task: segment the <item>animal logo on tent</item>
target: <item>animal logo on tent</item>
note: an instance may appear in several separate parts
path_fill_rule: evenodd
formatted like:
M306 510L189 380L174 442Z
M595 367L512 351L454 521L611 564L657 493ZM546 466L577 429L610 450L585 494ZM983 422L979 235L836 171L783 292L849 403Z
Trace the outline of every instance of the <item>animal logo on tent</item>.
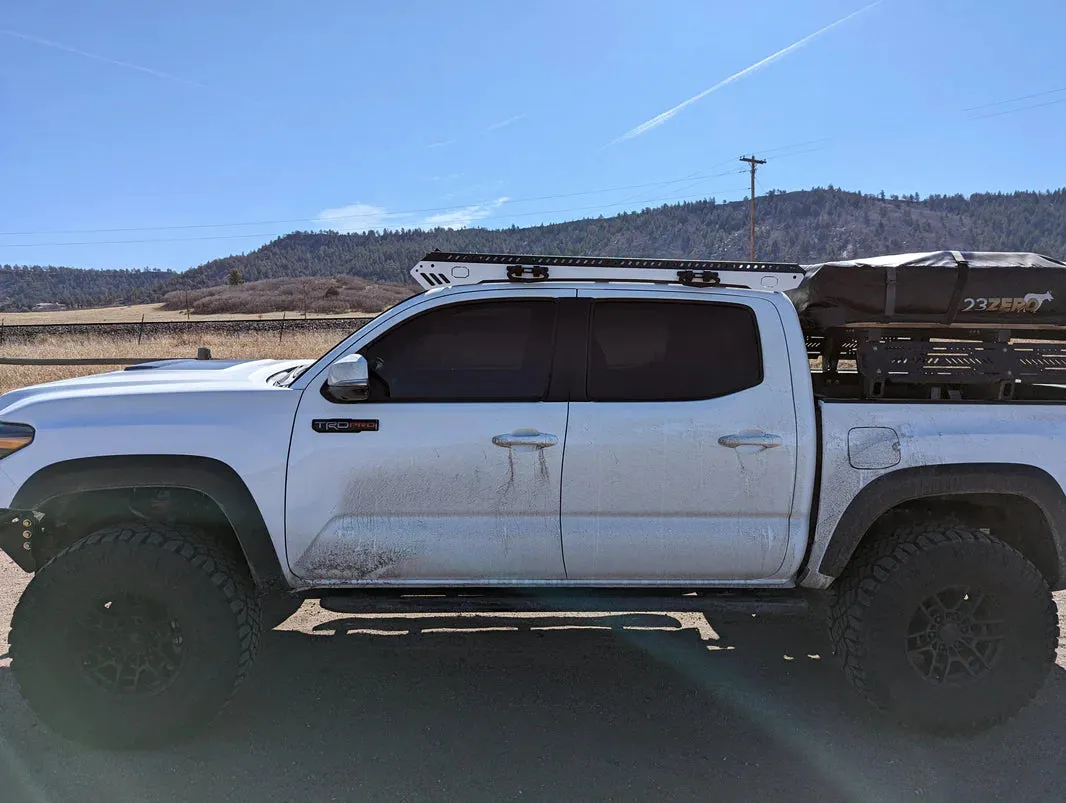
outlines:
M1025 310L1031 312L1036 312L1040 309L1044 302L1049 302L1053 300L1053 296L1050 290L1041 294L1029 293L1024 296Z

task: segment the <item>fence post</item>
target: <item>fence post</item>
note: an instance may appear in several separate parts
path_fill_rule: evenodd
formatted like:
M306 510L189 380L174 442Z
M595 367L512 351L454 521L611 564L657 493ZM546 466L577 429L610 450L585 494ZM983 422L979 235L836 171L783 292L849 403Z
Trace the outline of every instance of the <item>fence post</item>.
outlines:
M141 344L145 320L145 316L142 312L142 317L140 323L138 331L138 337L137 341L139 346Z
M4 319L0 319L0 345L4 345L4 329L5 321Z
M280 320L279 333L279 342L281 344L284 330L285 317L285 313L284 311Z

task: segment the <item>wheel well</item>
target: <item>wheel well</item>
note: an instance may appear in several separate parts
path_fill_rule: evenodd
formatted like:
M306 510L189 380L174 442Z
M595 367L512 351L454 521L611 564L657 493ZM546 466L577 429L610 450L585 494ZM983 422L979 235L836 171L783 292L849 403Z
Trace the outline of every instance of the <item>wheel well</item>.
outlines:
M899 469L873 479L854 496L836 522L819 559L816 573L831 582L845 571L860 544L891 526L894 518L919 516L924 519L949 517L977 529L982 529L1022 552L1042 573L1054 591L1066 587L1066 495L1058 480L1039 467L1017 464L974 463L970 464L940 464Z
M989 534L1021 552L1041 573L1052 587L1056 587L1059 577L1059 560L1051 524L1039 506L1028 498L1014 494L992 493L972 493L929 497L906 501L886 510L873 524L862 539L863 543L909 522L937 519L954 521L971 528L985 530Z
M37 566L42 566L61 550L78 539L108 525L133 520L193 526L202 531L243 563L247 562L234 528L217 502L201 491L182 487L134 487L73 492L49 498L39 509L45 516L46 527L39 538L34 539L34 556Z
M276 548L256 501L241 476L228 465L213 458L184 455L156 454L80 458L56 463L39 470L23 483L9 505L14 511L50 511L67 523L54 529L57 540L85 531L86 524L101 526L113 515L128 519L144 515L159 515L161 509L170 507L166 515L184 523L198 524L212 532L225 543L235 543L257 586L265 593L289 589ZM35 550L28 571L41 564ZM157 497L161 491L169 495L166 505ZM42 554L54 553L54 548L44 545Z

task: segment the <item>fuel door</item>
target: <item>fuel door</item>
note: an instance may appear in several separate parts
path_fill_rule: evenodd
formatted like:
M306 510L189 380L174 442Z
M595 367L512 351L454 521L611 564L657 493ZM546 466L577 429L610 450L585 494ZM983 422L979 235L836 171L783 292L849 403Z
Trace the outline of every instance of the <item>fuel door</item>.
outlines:
M848 437L848 457L850 465L856 469L886 469L897 465L901 459L899 436L895 430L887 427L857 427L849 430Z

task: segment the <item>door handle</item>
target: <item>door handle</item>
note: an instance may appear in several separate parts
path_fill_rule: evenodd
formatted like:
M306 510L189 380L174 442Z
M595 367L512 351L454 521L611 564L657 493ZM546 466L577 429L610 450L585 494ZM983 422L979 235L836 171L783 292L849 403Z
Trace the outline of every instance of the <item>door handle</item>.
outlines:
M493 445L508 448L518 448L522 450L543 449L556 445L558 441L558 436L533 430L520 430L510 433L497 435L492 438Z
M736 448L748 446L758 447L760 449L765 449L777 447L783 445L783 439L780 435L761 433L739 433L730 435L721 436L718 440L719 445L729 448Z

